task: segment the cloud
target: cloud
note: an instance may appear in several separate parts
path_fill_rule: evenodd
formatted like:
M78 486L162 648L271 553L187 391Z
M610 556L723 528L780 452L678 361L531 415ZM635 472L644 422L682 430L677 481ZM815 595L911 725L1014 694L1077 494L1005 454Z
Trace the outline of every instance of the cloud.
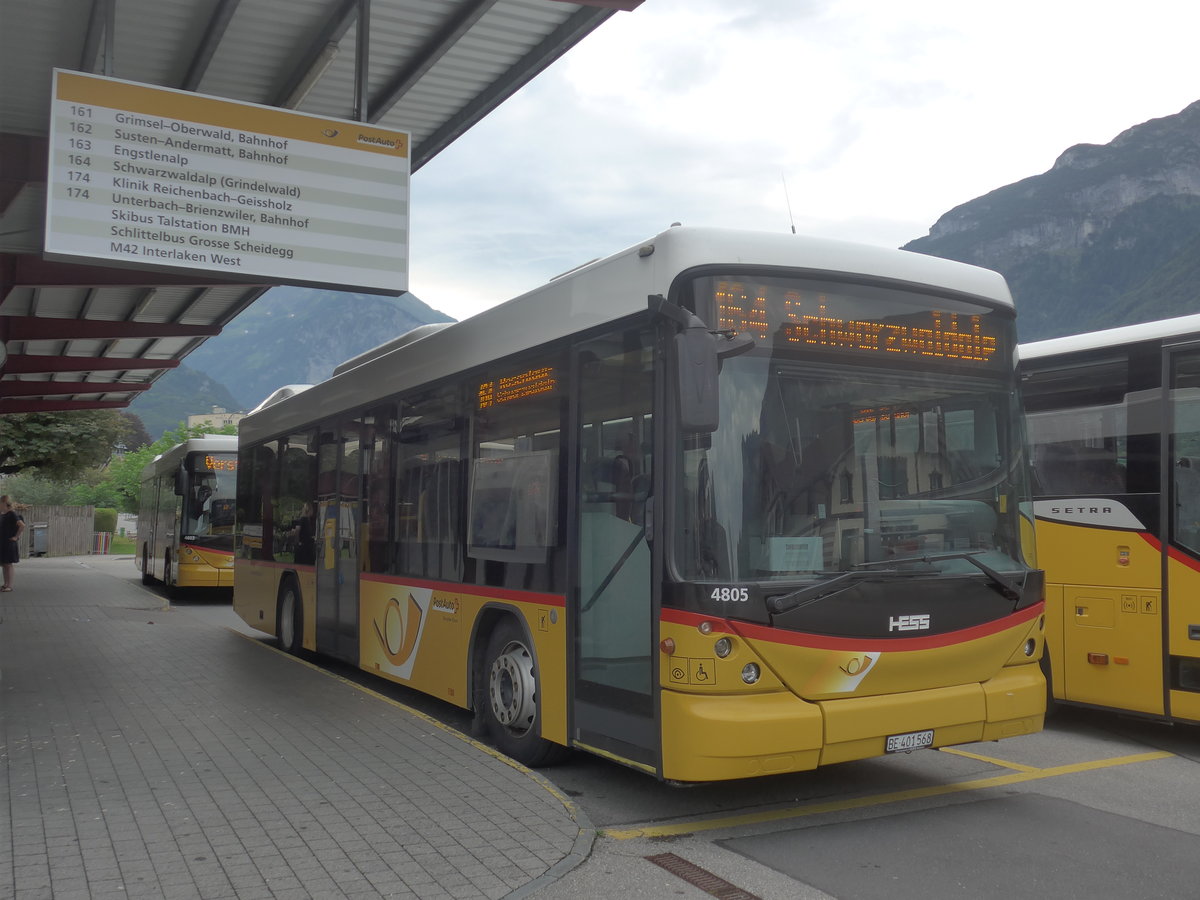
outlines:
M676 222L757 229L798 231L897 246L924 234L943 212L1003 185L1045 171L1068 145L1106 142L1133 124L1178 111L1200 95L1193 59L1200 8L1167 0L1143 0L1136 9L1071 0L968 4L955 0L793 0L650 0L630 14L620 12L414 176L412 198L412 287L428 303L459 318L530 288L584 261L634 244Z

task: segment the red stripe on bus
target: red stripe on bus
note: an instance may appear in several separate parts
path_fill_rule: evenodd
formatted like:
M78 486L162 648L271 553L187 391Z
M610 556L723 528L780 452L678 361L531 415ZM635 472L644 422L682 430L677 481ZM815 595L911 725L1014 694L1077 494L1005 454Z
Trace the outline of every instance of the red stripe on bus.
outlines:
M398 576L363 574L361 580L365 582L392 584L424 588L444 592L456 593L488 599L500 599L508 601L565 608L565 596L535 592L528 592L488 586L434 581Z
M1181 565L1187 566L1188 569L1200 572L1200 559L1197 559L1186 551L1180 550L1180 548L1168 546L1166 549L1166 556ZM1162 550L1163 546L1163 542L1146 534L1146 540L1149 541L1154 550Z
M489 599L499 599L514 602L566 608L565 596L535 592L525 592L509 589L478 585L432 581L421 579L363 573L361 577L362 582L394 584L462 594ZM258 567L276 569L293 569L305 571L314 571L316 566L257 560L239 560L239 562Z
M315 566L285 562L240 559L235 561L253 567L257 567L271 569L283 569L305 571L311 571L315 570Z
M889 637L866 637L846 638L791 631L739 621L735 622L717 617L670 609L662 609L661 620L672 624L696 626L705 621L711 622L716 628L751 639L780 644L819 649L849 650L860 649L866 644L877 644L883 649L894 651L905 651L937 648L970 641L1001 632L1031 620L1044 613L1044 600L995 621L948 633L918 637L895 638Z
M1200 561L1195 558L1184 551L1172 546L1166 546L1167 554L1170 559L1195 571L1200 571ZM1163 548L1162 542L1154 536L1144 532L1142 536L1156 551L1161 552Z

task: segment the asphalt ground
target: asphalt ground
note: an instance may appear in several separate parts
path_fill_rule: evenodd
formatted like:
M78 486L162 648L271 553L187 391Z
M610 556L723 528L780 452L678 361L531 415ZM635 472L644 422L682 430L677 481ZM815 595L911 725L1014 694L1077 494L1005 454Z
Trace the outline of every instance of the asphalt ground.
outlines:
M167 603L159 588L142 586L131 557L95 557L22 560L13 592L0 595L0 900L140 897L173 898L503 897L511 900L650 899L811 900L954 896L1003 899L1054 896L1062 899L1192 897L1200 838L1200 732L1101 715L1060 716L1045 732L1008 741L843 764L817 773L678 789L589 757L535 774L467 736L462 715L444 715L393 685L285 655L221 604L204 600Z

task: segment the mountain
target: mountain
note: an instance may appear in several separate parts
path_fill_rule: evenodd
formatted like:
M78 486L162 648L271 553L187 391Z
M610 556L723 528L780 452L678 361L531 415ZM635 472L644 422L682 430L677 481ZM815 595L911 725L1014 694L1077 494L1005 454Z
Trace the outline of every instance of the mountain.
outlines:
M152 440L157 439L167 430L177 427L190 415L208 412L215 406L231 410L239 408L239 403L224 385L206 374L188 366L182 365L168 371L153 383L152 389L142 393L130 403L128 410L139 417Z
M394 297L280 286L267 292L225 327L221 334L206 341L186 358L187 364L165 374L130 405L154 438L193 415L208 412L215 406L231 411L249 411L283 384L314 383L327 379L338 364L424 323L454 321L410 294Z
M950 210L935 223L928 235L906 244L905 249L976 264L1000 271L1008 280L1017 303L1020 340L1036 340L1200 311L1200 100L1176 114L1131 127L1106 145L1080 144L1064 151L1049 171L995 190Z

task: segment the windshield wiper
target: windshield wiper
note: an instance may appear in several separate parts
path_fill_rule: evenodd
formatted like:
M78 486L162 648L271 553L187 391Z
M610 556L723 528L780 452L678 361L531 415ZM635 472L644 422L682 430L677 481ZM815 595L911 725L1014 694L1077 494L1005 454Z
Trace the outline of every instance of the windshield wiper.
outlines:
M898 563L909 562L919 562L930 564L941 561L959 559L965 560L987 575L991 581L999 587L1004 595L1015 603L1023 597L1022 586L1007 576L999 572L977 558L983 551L962 551L931 554L855 564L857 569L864 569L882 565L894 566Z
M770 612L777 614L787 612L807 603L841 591L855 582L864 580L868 577L883 574L903 574L898 570L857 571L822 573L816 574L836 576L823 581L803 587L789 593L770 598L767 603Z

